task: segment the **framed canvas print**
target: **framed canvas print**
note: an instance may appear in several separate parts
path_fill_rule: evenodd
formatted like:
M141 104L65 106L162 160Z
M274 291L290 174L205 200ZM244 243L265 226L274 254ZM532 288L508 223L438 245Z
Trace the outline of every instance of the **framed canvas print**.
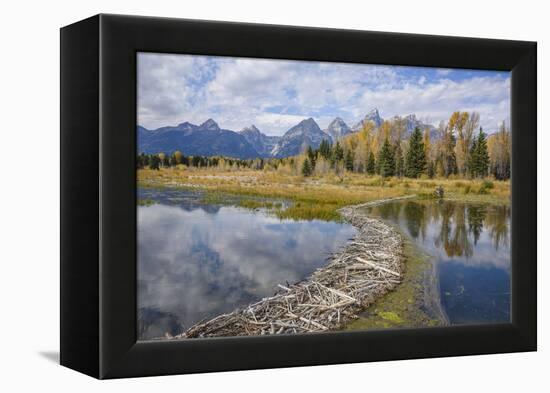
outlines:
M526 42L107 15L101 15L61 28L61 364L98 378L106 378L512 352L536 350L536 43Z

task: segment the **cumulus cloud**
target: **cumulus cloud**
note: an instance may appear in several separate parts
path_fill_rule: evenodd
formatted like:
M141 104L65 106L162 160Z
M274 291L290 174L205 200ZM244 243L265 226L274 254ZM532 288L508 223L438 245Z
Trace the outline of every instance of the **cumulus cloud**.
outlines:
M498 123L509 120L510 100L510 79L508 73L480 71L355 64L183 55L140 53L138 57L138 123L150 129L185 122L201 123L208 118L214 118L222 128L238 130L253 123L266 134L280 135L304 118L313 117L321 127L326 127L335 116L340 116L351 125L358 121L373 107L377 107L385 118L413 113L434 123L447 119L454 110L478 111L481 116L481 123L488 132L496 129Z

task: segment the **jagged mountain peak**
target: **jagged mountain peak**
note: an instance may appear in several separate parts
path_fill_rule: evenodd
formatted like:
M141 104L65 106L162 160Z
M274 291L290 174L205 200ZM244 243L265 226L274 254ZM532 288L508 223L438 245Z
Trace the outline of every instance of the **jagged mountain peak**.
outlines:
M285 135L294 132L298 131L299 132L306 132L311 131L316 132L318 131L322 132L322 131L315 120L311 117L308 118L303 120L299 122L299 123L288 130Z
M344 120L340 117L335 117L331 122L328 127L339 125L346 124Z
M241 135L249 142L258 153L262 157L270 157L270 154L275 145L281 138L277 136L268 136L262 133L255 125L251 125L242 129L239 133Z
M380 115L378 108L375 107L368 112L363 119L356 124L353 128L353 131L358 131L362 129L365 125L367 122L371 122L376 126L374 127L379 127L382 125L383 121L382 117Z
M184 131L188 131L193 130L197 128L197 125L193 124L189 122L186 121L177 125L176 129Z
M316 121L312 118L308 118L301 121L296 125L289 129L277 143L271 152L271 155L275 157L286 157L296 155L300 153L308 146L315 148L317 148L323 140L331 140L331 136L321 130Z
M371 109L366 115L364 119L365 121L369 120L375 123L375 124L378 128L383 122L383 120L380 115L378 108L374 107L376 108Z
M331 136L333 140L339 139L353 132L351 128L346 124L344 120L339 117L334 118L325 131L325 132Z
M210 118L203 123L200 126L201 129L212 130L218 130L220 129L218 125L213 119Z
M366 114L366 117L380 117L379 111L378 108L374 107Z
M244 128L240 131L241 134L248 133L253 134L251 133L257 134L261 134L260 130L254 125L253 124L249 126Z

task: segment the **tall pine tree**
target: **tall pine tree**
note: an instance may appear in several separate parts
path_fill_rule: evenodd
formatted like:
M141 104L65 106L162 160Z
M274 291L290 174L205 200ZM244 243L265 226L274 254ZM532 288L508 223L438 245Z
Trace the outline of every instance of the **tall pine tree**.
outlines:
M159 170L160 168L161 161L158 155L155 154L151 156L149 162L149 168L153 170Z
M312 173L312 167L310 162L308 158L306 158L303 163L302 168L302 172L303 176L307 177L311 175Z
M371 175L375 174L376 170L376 164L374 154L372 151L370 151L368 157L366 169L367 173Z
M331 154L331 147L328 141L324 139L323 139L319 147L319 152L322 157L327 160L330 158Z
M483 177L487 176L490 162L487 145L486 135L480 127L480 131L477 138L475 138L472 146L470 162L470 172L473 177Z
M333 154L332 160L337 163L338 162L343 160L344 158L344 151L342 147L338 141L337 142L335 146L334 146L332 154Z
M316 160L317 156L317 152L313 150L311 146L308 146L307 151L307 155L310 161L310 163L313 170L315 167Z
M410 137L409 146L406 156L406 160L405 165L406 165L405 174L407 177L416 178L420 176L425 171L426 167L426 160L423 140L421 131L417 126Z
M456 139L454 135L451 131L447 131L445 135L444 142L444 148L443 159L442 163L444 168L444 175L447 177L453 174L457 173L456 155L455 154Z
M393 176L395 172L395 159L393 150L387 138L386 138L384 143L379 153L378 164L378 168L380 176L386 177Z

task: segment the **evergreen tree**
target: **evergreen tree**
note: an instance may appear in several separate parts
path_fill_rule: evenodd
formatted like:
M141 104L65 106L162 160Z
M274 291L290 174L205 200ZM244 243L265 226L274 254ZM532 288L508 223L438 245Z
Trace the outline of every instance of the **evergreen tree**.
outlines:
M345 166L348 171L353 171L354 167L354 156L351 150L349 150L346 152L345 159Z
M330 158L331 154L331 147L328 141L323 139L321 142L319 149L319 152L322 157L327 160Z
M447 177L453 174L457 173L457 168L456 157L455 153L456 139L452 132L446 132L444 143L445 143L443 164L444 168L444 175Z
M344 152L339 142L337 142L333 150L333 162L337 163L338 162L343 160L344 158Z
M144 153L142 153L136 157L136 163L137 169L141 169L144 168L145 164L144 163L144 158L143 160Z
M401 145L399 141L398 141L394 150L395 162L396 166L395 171L395 175L401 178L404 174L404 162Z
M159 156L155 154L151 156L149 162L149 168L153 170L159 170L160 168L160 158L158 157Z
M475 138L472 146L470 164L470 172L473 177L483 177L487 176L489 168L489 157L487 145L486 135L480 127L480 131L477 138Z
M308 146L307 151L307 156L310 161L312 169L316 168L315 167L316 160L317 156L317 152L313 150L311 146Z
M201 162L201 157L199 156L193 156L191 160L191 165L194 167L199 167Z
M378 164L379 174L384 177L394 176L395 170L395 159L393 150L387 138L386 138L384 143L379 153Z
M312 167L310 162L308 158L306 158L303 163L302 168L302 172L303 176L307 177L311 175L312 173Z
M142 154L142 161L143 167L148 166L149 166L149 156L143 153Z
M410 137L409 146L406 156L406 165L405 174L407 177L416 178L420 176L424 172L426 168L426 160L423 140L421 131L417 126Z
M372 175L375 174L376 170L376 164L374 154L372 151L370 151L368 157L366 170L368 174Z
M468 169L472 177L477 177L476 155L477 151L477 138L474 136L472 143L472 145L470 151L468 163Z

